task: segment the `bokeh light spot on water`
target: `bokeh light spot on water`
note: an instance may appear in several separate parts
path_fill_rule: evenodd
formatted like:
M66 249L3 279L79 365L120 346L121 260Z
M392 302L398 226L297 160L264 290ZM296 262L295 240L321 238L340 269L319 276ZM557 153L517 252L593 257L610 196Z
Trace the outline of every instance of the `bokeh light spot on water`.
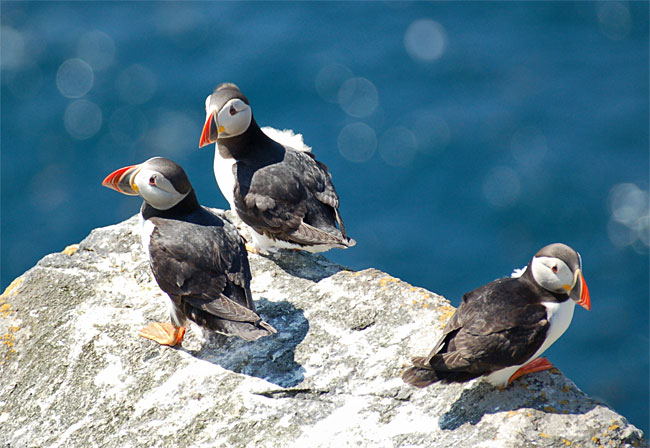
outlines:
M622 2L614 1L596 2L599 26L601 33L610 39L618 41L626 38L629 34L631 27L631 15L628 6Z
M87 94L92 88L94 81L94 75L93 70L89 64L83 60L78 58L73 58L67 60L58 67L56 78L56 84L58 89L63 96L69 98L80 98Z
M537 166L544 158L547 151L547 143L544 134L538 128L531 126L518 129L513 135L511 139L511 150L514 158L522 167L531 168Z
M3 69L14 69L19 67L23 64L25 49L25 41L22 33L8 26L0 26L0 66Z
M447 42L447 38L446 33L442 25L430 19L420 19L411 23L407 29L404 36L404 45L408 54L414 59L425 61L434 61L441 57L446 48Z
M120 99L128 104L137 105L142 104L150 100L155 92L157 83L155 75L151 71L140 65L134 64L122 71L118 76L116 83L116 87Z
M640 189L637 185L630 183L622 183L612 187L609 194L609 205L612 218L618 222L627 225L631 225L642 216L648 212L648 193Z
M31 202L39 209L45 212L52 212L65 201L69 194L66 180L69 174L64 166L53 164L46 167L31 178L28 186Z
M171 3L173 2L157 2L155 14L153 23L155 23L159 33L176 45L185 49L190 49L202 47L210 44L205 41L211 37L210 31L212 27L206 26L206 20L209 20L205 13L201 8L191 2Z
M377 145L377 141L376 134L373 128L361 122L358 122L349 124L342 129L338 137L338 145L339 151L344 158L352 162L359 163L365 162L371 159L375 152Z
M111 115L108 121L108 127L111 134L116 143L127 146L136 142L143 138L148 128L148 122L143 112L132 106L127 106L115 110Z
M377 109L378 103L378 93L374 84L366 78L356 77L344 81L338 92L338 102L341 108L349 115L356 118L362 118L371 115Z
M7 84L9 91L16 97L22 99L27 99L38 93L43 83L43 73L39 66L34 64L23 66L18 70L9 72L6 76Z
M94 71L100 71L105 69L114 63L115 45L112 38L102 31L94 30L83 35L79 40L77 47L77 56L88 63Z
M89 138L96 134L100 129L102 124L102 114L101 110L95 103L85 100L77 100L68 105L64 114L64 125L67 132L74 138L80 140L84 140Z
M636 240L636 236L633 230L623 224L614 220L610 220L607 224L607 233L610 240L615 247L622 248L631 245Z
M493 206L499 208L506 208L512 206L517 202L520 195L520 180L517 174L512 168L505 166L497 166L488 173L483 182L483 193L488 202Z
M173 111L165 109L159 109L152 114L153 120L149 127L145 140L148 150L154 153L167 157L174 158L178 154L187 154L187 151L196 149L197 145L197 123L186 114L179 111Z
M378 144L378 150L381 157L388 165L401 167L405 167L411 164L416 154L418 145L417 140L413 132L403 126L397 126L390 129L382 135L381 139Z
M418 146L418 150L423 153L430 154L440 154L448 145L451 138L451 133L447 123L441 116L425 113L419 115L415 120L412 130L417 140Z
M638 235L640 242L646 246L650 246L650 215L646 215L639 218L638 223Z
M353 77L353 72L346 66L336 63L330 63L321 68L315 78L315 87L319 95L327 102L336 103L338 102L338 93L341 86L345 81Z
M613 186L610 190L608 199L609 209L611 214L607 229L610 240L616 247L622 247L636 243L638 241L647 247L649 244L650 200L648 192L639 188L638 186L632 183L622 183Z

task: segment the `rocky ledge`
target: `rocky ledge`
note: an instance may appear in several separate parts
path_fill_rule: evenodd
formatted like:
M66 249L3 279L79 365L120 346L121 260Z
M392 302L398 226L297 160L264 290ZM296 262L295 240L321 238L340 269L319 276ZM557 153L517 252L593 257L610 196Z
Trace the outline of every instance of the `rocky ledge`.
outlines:
M136 216L119 224L95 230L77 246L43 258L38 264L13 282L0 298L0 361L2 380L0 387L0 443L7 447L333 447L549 447L646 446L642 432L606 405L588 397L558 370L527 375L502 392L479 379L462 385L435 385L420 391L403 384L398 376L412 354L426 354L454 310L445 298L371 268L355 272L315 255L291 252L269 256L251 255L253 291L259 313L278 330L277 334L255 342L204 334L197 326L190 327L180 348L163 347L137 336L138 330L151 321L168 319L164 298L154 282L140 245Z

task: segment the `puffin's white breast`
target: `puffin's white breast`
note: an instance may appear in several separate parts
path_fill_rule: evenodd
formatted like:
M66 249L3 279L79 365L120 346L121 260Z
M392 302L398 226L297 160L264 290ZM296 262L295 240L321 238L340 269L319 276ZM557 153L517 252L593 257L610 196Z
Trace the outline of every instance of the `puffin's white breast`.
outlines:
M304 246L291 242L280 240L275 240L257 232L251 227L243 223L251 230L252 241L251 243L253 247L263 253L275 252L279 249L298 249L313 253L318 253L330 250L332 247L324 244L308 246Z
M154 223L149 220L145 220L141 213L140 216L141 232L141 236L142 246L148 258L149 256L149 247L151 236L155 228Z
M219 153L219 151L215 143L215 149L214 164L213 166L215 178L222 193L230 205L231 210L235 210L234 201L234 195L235 179L233 171L233 166L236 161L232 158L223 158Z
M486 377L487 381L496 386L505 387L510 377L522 366L542 355L567 329L571 323L575 307L575 301L570 299L561 303L553 302L542 302L547 311L547 319L550 323L546 338L535 354L524 363L499 370L492 373Z

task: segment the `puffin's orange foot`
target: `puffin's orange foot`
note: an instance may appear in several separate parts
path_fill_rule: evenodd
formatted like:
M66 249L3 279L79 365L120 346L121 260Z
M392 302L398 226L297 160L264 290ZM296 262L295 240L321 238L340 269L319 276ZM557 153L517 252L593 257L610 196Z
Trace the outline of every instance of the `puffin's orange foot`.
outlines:
M512 383L516 378L520 377L529 373L539 372L550 369L554 367L545 357L543 357L534 360L526 364L517 370L509 379L508 384Z
M162 345L167 345L172 346L176 345L182 341L185 331L185 327L177 327L168 322L162 323L156 322L150 324L141 330L140 329L139 336L150 339Z
M261 252L250 243L246 242L245 245L246 250L251 253L256 254L260 254Z

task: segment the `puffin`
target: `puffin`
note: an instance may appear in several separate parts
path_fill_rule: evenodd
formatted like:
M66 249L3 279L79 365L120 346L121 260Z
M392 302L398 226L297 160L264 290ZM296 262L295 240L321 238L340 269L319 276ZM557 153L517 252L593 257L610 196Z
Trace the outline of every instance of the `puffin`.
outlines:
M568 328L572 319L576 303L589 310L591 306L588 288L582 273L581 257L577 251L562 243L554 243L540 249L518 276L498 279L465 294L458 309L444 328L442 336L427 357L412 357L413 366L403 371L402 378L407 384L422 388L439 381L444 383L468 381L482 376L492 385L503 388L522 375L549 369L554 366L545 358L539 358Z
M282 137L295 137L292 132L264 131L256 123L249 101L234 83L222 83L205 100L206 119L199 142L199 148L215 142L214 173L220 189L232 209L251 230L252 238L250 250L263 253L280 249L297 249L314 253L326 251L332 248L346 248L354 246L357 242L347 236L344 224L339 211L339 198L326 165L316 160L309 147L300 144L302 139Z
M170 322L154 322L142 329L139 334L162 345L174 346L182 341L187 324L192 321L204 328L227 335L233 335L251 341L277 332L256 313L250 288L251 273L244 242L236 227L226 219L201 206L183 168L168 158L154 157L140 164L120 168L107 176L101 184L126 195L138 195L144 200L140 211L142 244L148 256L152 272L158 285L169 297Z

